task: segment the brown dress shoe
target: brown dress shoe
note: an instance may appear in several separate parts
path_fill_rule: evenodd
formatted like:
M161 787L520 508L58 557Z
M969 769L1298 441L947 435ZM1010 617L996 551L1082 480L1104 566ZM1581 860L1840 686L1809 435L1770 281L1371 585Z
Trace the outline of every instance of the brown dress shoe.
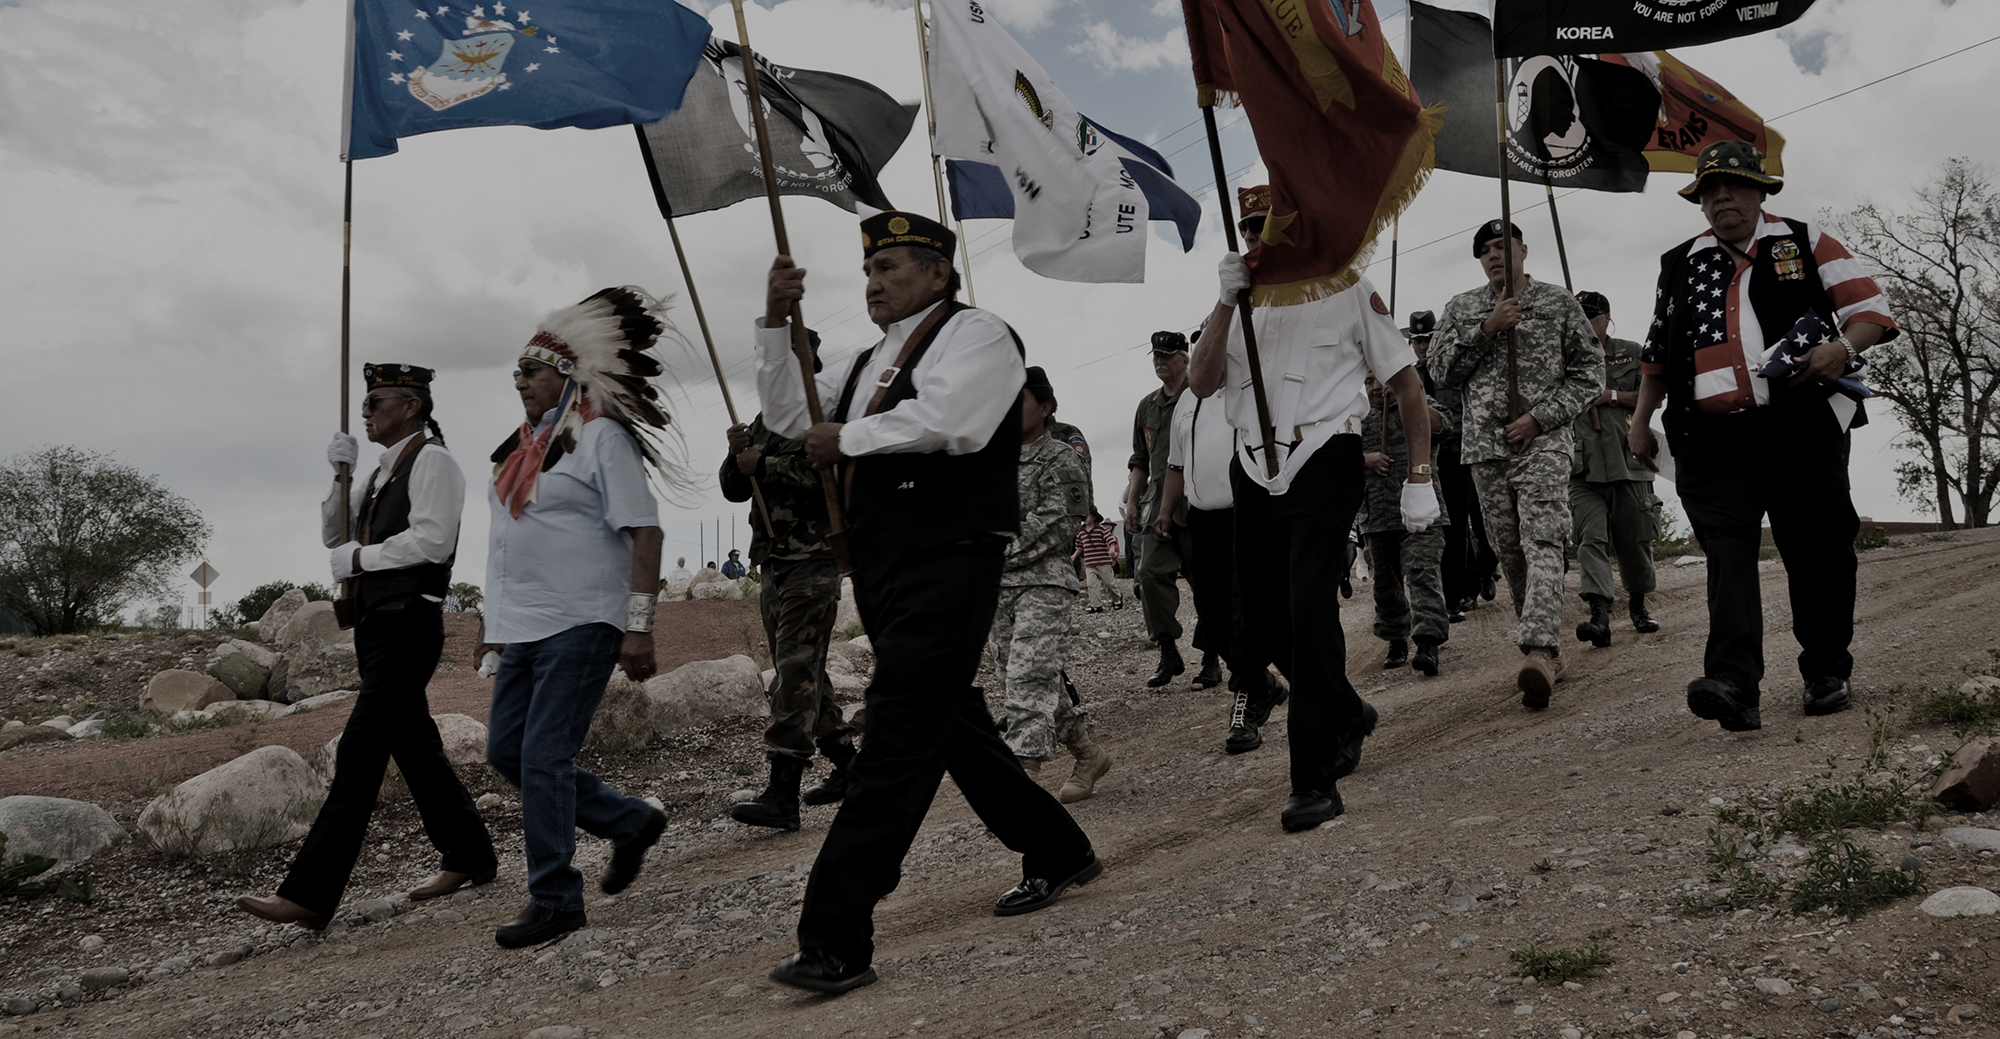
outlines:
M430 899L450 894L465 886L481 886L493 881L497 873L497 866L476 874L447 871L442 871L431 880L409 892L408 897L414 901Z
M287 899L275 896L268 898L246 895L237 900L238 907L258 917L281 924L294 923L311 930L317 931L326 928L328 917L310 910Z

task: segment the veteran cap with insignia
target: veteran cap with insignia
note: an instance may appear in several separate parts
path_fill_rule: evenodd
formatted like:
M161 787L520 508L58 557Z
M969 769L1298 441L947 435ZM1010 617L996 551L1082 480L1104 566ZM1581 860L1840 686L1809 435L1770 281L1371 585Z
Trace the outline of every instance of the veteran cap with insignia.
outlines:
M860 217L864 258L886 248L905 246L931 249L949 257L956 247L956 235L941 223L918 214L895 210L879 211L863 204L856 207Z
M434 377L434 370L406 364L382 364L370 363L364 365L364 377L367 389L372 390L382 388L407 388L427 391Z
M1763 155L1749 142L1732 140L1713 143L1702 149L1697 160L1695 179L1677 193L1697 205L1701 200L1703 184L1715 177L1734 177L1756 185L1767 194L1777 194L1783 189L1782 179L1767 172Z
M1431 337L1435 332L1436 319L1433 311L1426 310L1412 313L1409 319L1409 326L1399 330L1407 338Z
M1472 247L1473 255L1477 257L1487 243L1511 233L1512 237L1525 243L1525 239L1518 225L1496 219L1483 224L1475 233Z
M1593 318L1610 315L1610 307L1608 297L1598 291L1584 290L1576 293L1576 299L1587 318Z
M1040 366L1029 366L1026 370L1024 389L1031 393L1039 403L1053 404L1055 399L1052 386L1044 368Z
M1151 352L1156 355L1167 355L1188 351L1188 339L1183 333L1176 331L1157 331L1151 336Z

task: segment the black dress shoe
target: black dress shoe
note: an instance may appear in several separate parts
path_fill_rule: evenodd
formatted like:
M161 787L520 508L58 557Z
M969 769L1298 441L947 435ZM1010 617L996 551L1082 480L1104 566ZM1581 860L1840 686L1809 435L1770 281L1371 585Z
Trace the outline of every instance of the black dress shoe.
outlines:
M1454 624L1464 622L1467 618L1467 614L1466 610L1462 604L1454 604L1448 612L1448 622Z
M1848 680L1829 676L1807 681L1804 694L1804 713L1809 716L1818 716L1836 713L1846 710L1851 706L1851 686Z
M1071 886L1082 886L1097 878L1104 870L1101 862L1092 852L1083 868L1061 879L1025 878L1019 885L1003 894L996 902L994 911L996 916L1011 916L1029 913L1045 908Z
M1687 694L1687 703L1690 711L1700 718L1717 721L1724 730L1735 732L1761 730L1761 718L1757 705L1743 703L1743 696L1730 682L1704 677L1690 682Z
M1497 596L1497 587L1498 573L1486 576L1482 581L1479 594L1485 601L1493 601Z
M584 927L588 923L585 911L561 911L529 903L519 915L496 930L495 939L500 946L507 948L522 948L543 943Z
M1379 716L1378 710L1364 700L1361 724L1350 730L1342 739L1337 751L1334 779L1344 778L1357 770L1361 754L1363 740L1372 734L1378 724Z
M1403 639L1389 639L1388 648L1383 666L1385 670L1402 668L1410 662L1408 643Z
M627 888L638 875L647 852L661 838L667 823L666 815L658 809L653 809L650 817L634 840L614 850L610 862L600 880L601 890L608 895L615 895Z
M1288 799L1281 812L1281 825L1286 832L1296 832L1314 828L1343 814L1344 805L1337 791L1331 790L1323 793L1318 791L1294 792Z
M878 981L878 976L871 966L850 966L837 957L822 950L806 949L786 959L770 972L771 980L793 987L831 994L839 994Z

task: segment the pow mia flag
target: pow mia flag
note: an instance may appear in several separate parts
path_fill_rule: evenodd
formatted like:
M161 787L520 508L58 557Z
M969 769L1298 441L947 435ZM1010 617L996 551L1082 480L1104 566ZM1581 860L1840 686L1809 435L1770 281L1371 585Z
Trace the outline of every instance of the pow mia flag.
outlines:
M1515 180L1563 187L1626 192L1643 191L1650 166L1643 150L1652 142L1661 96L1645 73L1626 65L1592 59L1542 54L1511 63L1504 102L1508 123L1509 176ZM1499 176L1490 112L1493 104L1493 31L1484 17L1412 1L1410 77L1426 104L1442 104L1448 109L1443 129L1436 138L1436 169L1489 177Z
M1497 38L1494 56L1523 58L1538 55L1567 55L1644 51L1698 45L1779 28L1800 18L1814 0L1556 0L1496 0L1494 22Z

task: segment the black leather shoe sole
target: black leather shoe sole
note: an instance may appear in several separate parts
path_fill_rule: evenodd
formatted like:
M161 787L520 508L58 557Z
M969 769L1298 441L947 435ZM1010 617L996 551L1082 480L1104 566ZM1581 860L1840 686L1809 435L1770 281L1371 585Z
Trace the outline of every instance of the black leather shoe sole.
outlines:
M1000 916L1022 915L1040 910L1052 904L1064 891L1073 886L1083 886L1100 876L1103 871L1102 861L1093 854L1089 861L1082 869L1067 877L1053 882L1037 879L1029 880L1004 894L995 905L994 914Z
M837 782L830 776L828 780L812 786L801 792L800 799L802 804L809 806L821 806L837 803L845 798L848 791L848 784L843 780Z
M1239 729L1232 729L1225 741L1225 752L1231 755L1246 753L1260 748L1263 742L1260 730L1255 726L1246 726Z
M1851 687L1849 683L1843 680L1837 688L1816 696L1809 686L1803 702L1804 714L1810 716L1824 716L1847 710L1852 706Z
M1363 700L1363 719L1358 734L1351 734L1342 742L1340 763L1336 767L1334 776L1336 780L1349 776L1358 769L1363 741L1374 732L1379 721L1379 712L1372 705Z
M1294 794L1288 800L1281 813L1281 826L1287 832L1297 832L1311 829L1330 821L1344 813L1344 805L1336 792L1325 794L1313 792L1305 795Z
M1758 708L1741 704L1735 697L1733 687L1719 680L1702 678L1693 681L1688 685L1687 702L1689 710L1699 718L1717 721L1723 729L1735 732L1761 730L1761 720Z
M585 911L568 912L546 909L531 903L522 913L496 931L495 940L501 946L507 948L523 948L543 943L583 927L588 923Z
M1657 633L1660 629L1659 622L1650 616L1632 616L1632 621L1635 632L1642 634L1648 634Z
M1588 643L1598 648L1605 648L1611 646L1611 633L1608 625L1598 625L1588 621L1577 624L1575 632L1578 641Z
M802 824L800 814L795 811L788 813L779 808L760 801L750 801L732 805L729 813L733 819L744 824L790 831L800 830Z
M793 987L828 994L840 994L878 981L877 973L871 966L852 973L831 973L823 963L807 961L804 954L796 954L781 963L769 973L770 980Z
M1418 651L1413 655L1411 665L1414 670L1429 677L1435 677L1439 672L1439 661L1435 647L1420 647Z
M600 888L606 895L615 895L629 887L639 874L647 851L660 839L667 824L666 816L661 810L653 809L652 815L633 841L614 850L611 860L600 880Z

